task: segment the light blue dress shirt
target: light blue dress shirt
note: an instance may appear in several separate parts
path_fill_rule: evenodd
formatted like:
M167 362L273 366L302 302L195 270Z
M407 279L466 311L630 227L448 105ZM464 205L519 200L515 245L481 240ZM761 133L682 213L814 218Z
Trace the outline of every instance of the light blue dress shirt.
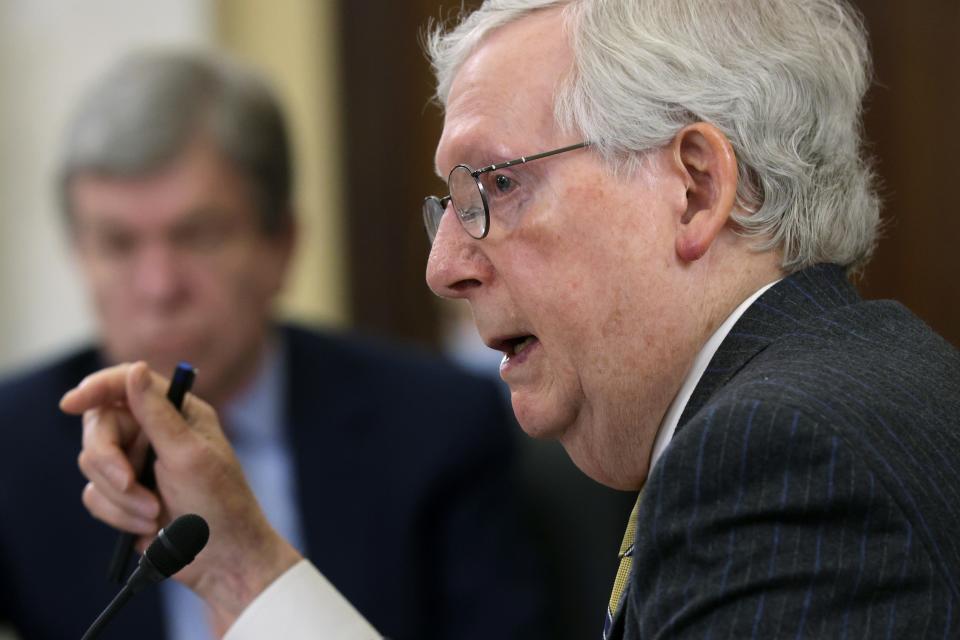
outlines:
M221 420L250 485L270 523L297 549L303 550L303 534L298 505L293 456L287 437L286 412L286 358L284 346L274 339L268 347L262 363L253 381L221 414ZM173 580L167 580L161 586L162 606L167 623L167 637L171 640L214 640L203 602L187 588Z

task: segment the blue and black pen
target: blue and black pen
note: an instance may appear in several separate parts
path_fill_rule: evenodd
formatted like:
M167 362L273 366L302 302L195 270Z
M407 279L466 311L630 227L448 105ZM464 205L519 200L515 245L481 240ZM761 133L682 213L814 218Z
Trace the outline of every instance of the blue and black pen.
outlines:
M196 375L196 371L193 366L185 362L180 362L175 368L167 394L167 398L177 410L181 410L184 398L191 388ZM121 532L118 537L108 570L108 579L123 585L123 574L131 556L136 535L126 532ZM156 456L152 447L148 446L144 462L138 477L138 482L150 490L156 490L154 467Z

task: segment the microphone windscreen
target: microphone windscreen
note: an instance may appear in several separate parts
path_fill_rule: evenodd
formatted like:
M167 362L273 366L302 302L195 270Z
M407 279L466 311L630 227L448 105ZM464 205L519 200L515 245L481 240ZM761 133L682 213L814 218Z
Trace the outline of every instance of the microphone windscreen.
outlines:
M150 544L145 553L148 559L161 574L168 577L179 571L193 560L206 544L209 537L209 529L205 520L197 514L186 514L177 518L169 525L160 531L156 539Z

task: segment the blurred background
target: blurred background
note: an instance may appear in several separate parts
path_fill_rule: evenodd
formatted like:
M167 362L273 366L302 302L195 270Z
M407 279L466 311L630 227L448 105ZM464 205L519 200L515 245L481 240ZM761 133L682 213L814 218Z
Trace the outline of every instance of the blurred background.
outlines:
M147 45L226 50L266 71L286 105L294 134L302 241L294 273L282 301L283 315L306 323L358 329L452 353L495 375L498 356L479 347L461 307L435 300L423 283L428 248L420 217L421 198L444 188L433 172L433 150L442 125L440 111L430 103L431 75L417 38L426 21L459 11L460 0L164 0L0 0L0 375L85 341L93 326L78 277L73 273L54 195L55 161L65 123L82 90L124 52ZM960 346L960 267L954 253L960 234L960 210L954 189L960 189L960 71L960 2L956 0L857 0L872 35L877 79L867 101L866 132L882 183L886 229L875 258L858 284L867 298L898 298L955 345ZM551 492L564 496L567 486L554 487ZM591 518L589 502L580 517Z
M428 249L420 220L420 199L443 188L432 172L432 153L442 125L439 110L430 103L431 77L417 37L426 21L459 11L460 1L416 0L165 0L0 0L0 365L0 374L80 342L93 330L78 279L72 273L53 192L54 163L65 121L84 87L122 53L145 44L227 50L258 66L271 77L292 119L297 158L299 214L304 233L297 264L282 303L284 315L306 322L355 328L442 349L445 340L472 354L470 339L454 320L462 311L436 301L424 285L423 270ZM960 185L960 131L955 122L960 112L960 3L955 0L858 0L872 35L878 77L867 102L866 129L884 188L886 231L873 261L858 284L866 297L899 299L956 345L960 345L960 269L952 251L960 233L960 209L952 191Z

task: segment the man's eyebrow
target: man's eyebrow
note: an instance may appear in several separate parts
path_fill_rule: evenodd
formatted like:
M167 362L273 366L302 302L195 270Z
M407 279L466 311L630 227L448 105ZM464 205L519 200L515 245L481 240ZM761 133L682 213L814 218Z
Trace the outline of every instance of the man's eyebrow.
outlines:
M466 160L460 160L453 165L466 164L475 169L515 159L521 157L518 153L505 147L494 150L488 147L479 147L471 150L470 157ZM435 159L434 166L434 172L440 179L446 181L447 175L441 172L440 168ZM479 158L479 161L473 158Z

